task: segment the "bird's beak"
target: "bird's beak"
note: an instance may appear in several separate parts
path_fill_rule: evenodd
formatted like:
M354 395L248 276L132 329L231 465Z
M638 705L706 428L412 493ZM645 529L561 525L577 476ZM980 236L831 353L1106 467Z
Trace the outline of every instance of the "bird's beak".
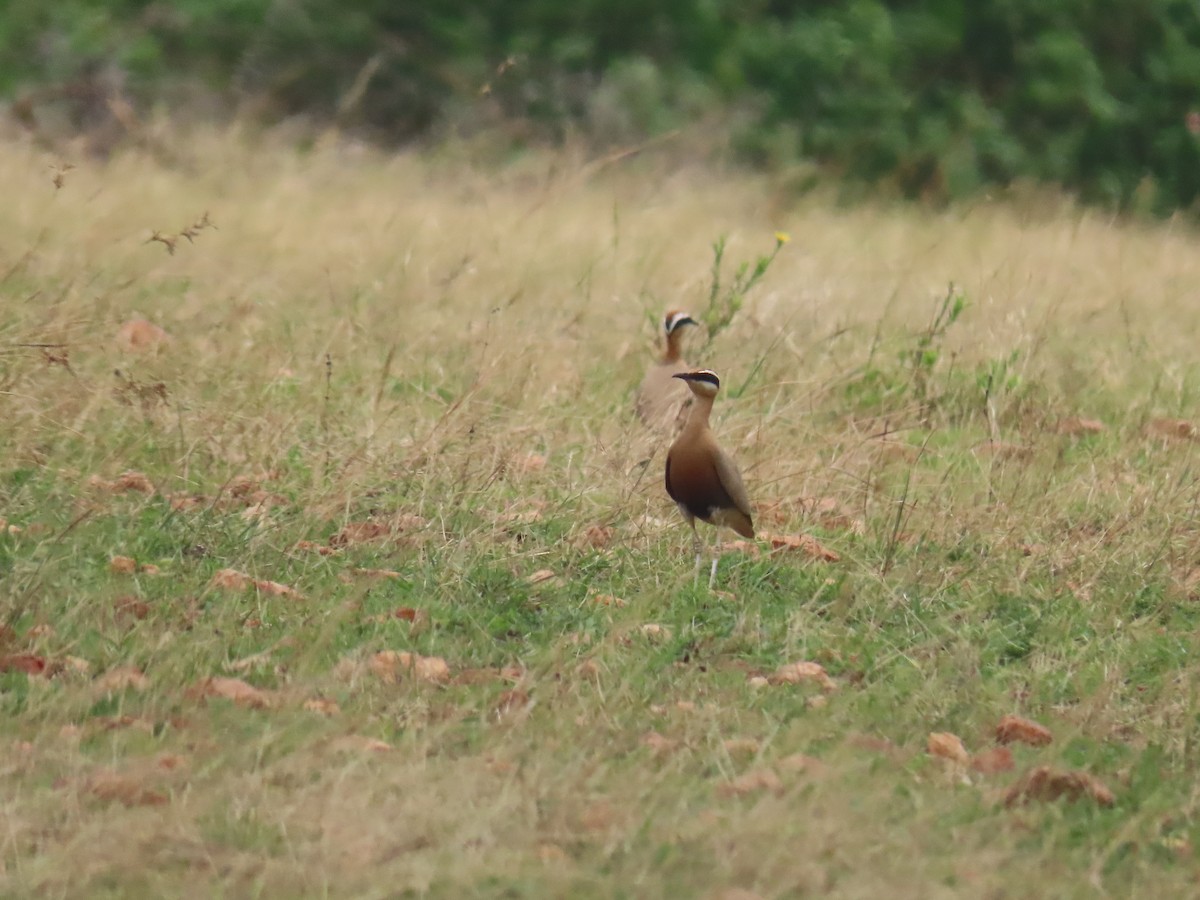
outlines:
M687 381L691 380L691 373L676 373L672 377Z

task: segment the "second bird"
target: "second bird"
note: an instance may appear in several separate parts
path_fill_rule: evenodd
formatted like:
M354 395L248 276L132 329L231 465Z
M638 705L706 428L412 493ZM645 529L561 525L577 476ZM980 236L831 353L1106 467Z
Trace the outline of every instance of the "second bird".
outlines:
M688 399L687 391L673 378L676 374L689 371L690 367L682 358L682 340L684 327L698 325L685 311L672 310L666 314L664 322L665 347L662 357L651 366L638 390L636 410L643 422L653 428L667 429L674 426L679 418L683 405Z
M709 424L713 402L720 388L719 377L709 369L675 374L689 386L694 398L686 423L668 452L665 475L666 491L677 504L693 532L697 566L700 560L701 544L695 525L696 518L717 526L726 526L746 538L754 538L754 531L749 498L739 471L730 457L717 443ZM714 557L710 585L715 576L716 562Z

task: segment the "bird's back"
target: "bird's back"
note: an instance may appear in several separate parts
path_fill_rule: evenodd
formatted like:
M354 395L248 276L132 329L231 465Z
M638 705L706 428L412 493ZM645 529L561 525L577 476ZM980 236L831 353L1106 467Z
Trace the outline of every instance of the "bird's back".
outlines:
M675 423L679 416L681 410L691 397L686 385L673 377L677 373L689 371L686 363L678 361L668 363L658 362L649 369L638 390L636 406L637 413L644 423L655 428L665 428Z

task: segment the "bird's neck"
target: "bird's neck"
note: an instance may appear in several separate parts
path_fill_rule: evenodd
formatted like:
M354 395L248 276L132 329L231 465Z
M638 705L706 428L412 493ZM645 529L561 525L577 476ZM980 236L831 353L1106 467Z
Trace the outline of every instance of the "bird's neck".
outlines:
M709 421L714 399L713 397L708 397L693 393L693 401L686 421L681 433L694 434L702 432L709 428Z
M677 331L666 334L665 343L665 349L662 361L664 363L673 363L678 362L681 358L681 340L679 332Z

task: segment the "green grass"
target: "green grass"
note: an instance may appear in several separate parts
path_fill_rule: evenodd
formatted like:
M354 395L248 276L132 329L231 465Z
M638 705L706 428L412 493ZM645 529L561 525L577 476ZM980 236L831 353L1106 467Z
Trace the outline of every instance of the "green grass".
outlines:
M647 159L585 179L570 155L484 170L435 156L350 156L333 146L307 154L200 133L190 175L131 156L72 170L57 193L37 152L3 144L0 192L11 198L0 244L0 514L14 530L0 530L0 658L38 657L51 673L0 672L0 894L50 896L969 897L1189 895L1197 878L1196 693L1197 443L1156 432L1157 418L1195 418L1195 236L1177 229L1114 224L1069 207L983 207L945 212L773 205L770 183ZM693 572L689 536L660 485L664 445L634 422L631 405L661 309L702 305L716 237L734 262L770 251L777 228L793 237L701 360L746 391L717 401L715 428L745 472L761 533L814 536L841 559L726 549L713 593ZM985 775L927 755L930 732L954 732L974 754L993 746L996 722L1011 712L1042 722L1055 736L1049 747L1014 746L1015 771ZM1115 802L1003 804L1020 773L1040 764L1092 773L1114 792ZM445 659L448 681L382 677L373 656L389 649ZM173 335L160 353L123 350L116 329L138 313ZM821 663L837 685L759 685L753 679L800 660ZM217 226L170 254L145 239L208 210ZM209 677L235 677L268 693L266 709L201 695ZM928 328L951 280L967 299L961 317L931 337ZM296 596L214 585L224 568L293 588ZM347 526L372 520L400 526L372 540L337 540ZM1058 424L1075 415L1103 420L1099 434L1063 435ZM104 687L121 666L137 666L148 685ZM125 472L143 472L154 492L107 488ZM65 344L71 369L44 357L39 343ZM159 571L115 572L114 555Z

